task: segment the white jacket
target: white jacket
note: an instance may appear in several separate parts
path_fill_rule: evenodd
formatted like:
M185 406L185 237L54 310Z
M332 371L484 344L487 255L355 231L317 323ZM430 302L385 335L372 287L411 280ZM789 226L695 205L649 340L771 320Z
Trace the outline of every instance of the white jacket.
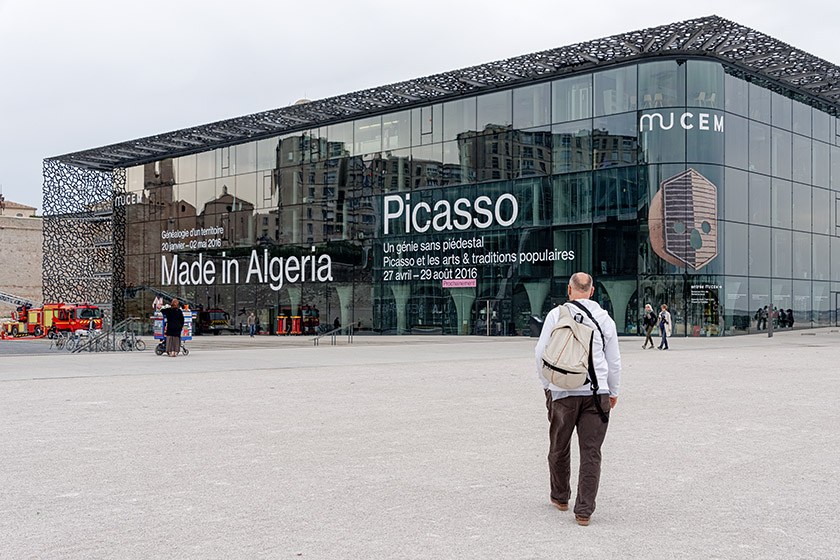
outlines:
M663 312L661 309L657 317L657 327L660 325L662 312L665 314L665 328L666 336L670 338L672 331L672 323L671 314L667 310ZM661 334L661 328L660 330L660 336Z
M608 313L595 302L587 299L578 301L586 307L598 323L606 339L606 345L602 343L600 332L588 317L579 309L570 303L566 305L573 316L580 314L584 316L582 323L594 329L593 340L593 360L599 387L598 394L608 394L612 397L618 397L621 374L621 362L615 323ZM542 375L542 356L552 331L558 320L559 314L558 308L554 308L547 316L544 323L539 341L535 349L536 369L544 389L551 389L553 400L570 396L583 396L592 394L589 383L575 390L564 390L550 384Z

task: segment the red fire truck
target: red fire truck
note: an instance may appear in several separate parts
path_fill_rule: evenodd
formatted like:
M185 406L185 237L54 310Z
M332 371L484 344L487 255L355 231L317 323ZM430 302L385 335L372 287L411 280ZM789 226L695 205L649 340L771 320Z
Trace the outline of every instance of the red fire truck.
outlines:
M25 305L18 307L16 311L12 313L12 320L4 322L2 334L7 337L28 336L40 336L46 333L51 339L58 331L73 331L81 329L89 329L92 320L96 329L102 329L102 318L100 309L87 303L77 304L51 303L39 308L30 307Z

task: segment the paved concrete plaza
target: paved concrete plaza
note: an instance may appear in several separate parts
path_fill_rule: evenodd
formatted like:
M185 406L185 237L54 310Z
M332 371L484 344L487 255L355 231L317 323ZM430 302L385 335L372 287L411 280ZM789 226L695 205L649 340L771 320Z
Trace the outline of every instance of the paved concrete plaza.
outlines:
M533 361L534 338L357 337L354 345L313 347L302 339L208 337L193 341L189 357L158 357L151 353L0 355L0 559L296 558L339 559L443 558L518 559L567 558L831 558L840 546L840 442L835 387L840 379L840 334L834 329L719 339L673 339L671 351L641 350L641 338L621 339L625 375L604 448L604 466L597 510L589 527L577 527L572 512L559 512L548 501L546 409ZM42 343L29 343L32 351L46 349Z

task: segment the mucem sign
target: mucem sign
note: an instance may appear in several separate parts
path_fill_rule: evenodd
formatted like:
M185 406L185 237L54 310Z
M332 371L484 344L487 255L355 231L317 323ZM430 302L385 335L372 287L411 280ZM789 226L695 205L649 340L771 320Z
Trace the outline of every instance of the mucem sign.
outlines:
M418 333L528 335L531 321L565 300L568 276L577 270L591 271L596 279L595 298L614 316L620 334L637 334L644 304L669 304L676 335L712 336L756 331L755 310L769 305L789 311L796 328L835 324L840 296L840 232L833 209L840 207L840 67L798 51L796 68L785 69L787 46L766 35L722 18L709 16L478 66L45 160L45 289L50 299L112 301L115 318L147 315L155 301L176 296L217 321L244 322L253 310L266 333L287 333L288 318L299 317L313 333L319 324L355 324L365 331L387 334Z
M700 112L696 114L689 111L684 112L676 117L674 110L665 114L658 112L642 114L639 123L639 130L643 133L646 129L653 131L655 126L661 130L669 130L673 128L676 122L683 130L691 130L696 127L698 131L712 131L718 133L724 133L724 114L711 114L707 112Z

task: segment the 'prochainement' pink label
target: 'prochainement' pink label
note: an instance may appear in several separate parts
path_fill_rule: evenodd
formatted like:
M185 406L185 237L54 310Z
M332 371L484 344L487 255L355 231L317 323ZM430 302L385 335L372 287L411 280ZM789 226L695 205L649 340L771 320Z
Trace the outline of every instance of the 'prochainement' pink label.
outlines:
M472 287L476 287L477 283L477 279L443 279L442 282L442 287L445 288Z

